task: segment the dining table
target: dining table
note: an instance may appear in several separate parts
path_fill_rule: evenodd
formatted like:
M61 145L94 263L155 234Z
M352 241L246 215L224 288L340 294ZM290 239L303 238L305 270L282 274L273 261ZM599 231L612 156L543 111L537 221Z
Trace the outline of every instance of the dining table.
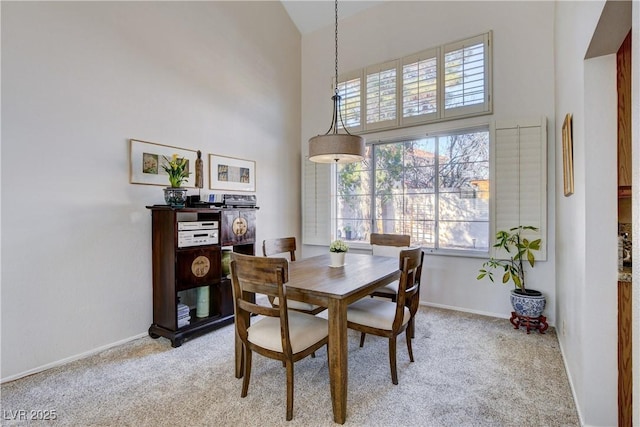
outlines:
M387 257L364 254L346 253L344 266L332 268L329 253L288 263L288 282L285 284L287 299L305 302L328 308L328 356L331 396L334 421L340 424L345 423L347 410L348 358L347 325L347 308L349 304L367 296L378 287L391 283L400 278L399 261L397 257ZM236 337L235 349L236 377L242 378L242 342Z

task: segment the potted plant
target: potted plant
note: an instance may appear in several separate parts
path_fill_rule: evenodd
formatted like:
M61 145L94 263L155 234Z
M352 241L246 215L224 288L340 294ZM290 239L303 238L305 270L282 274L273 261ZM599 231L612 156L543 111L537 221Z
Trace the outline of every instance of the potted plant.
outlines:
M170 160L165 156L163 156L164 160L162 167L169 177L170 187L165 187L164 192L165 202L172 207L184 207L187 197L187 189L181 187L183 181L187 179L190 174L188 170L188 160L185 158L180 158L177 154L173 154Z
M344 261L346 252L348 251L349 247L344 241L337 239L339 240L335 240L331 243L329 248L331 260L330 267L340 267L344 266Z
M344 228L346 241L347 240L351 240L352 236L352 229L350 225L346 225Z
M525 231L539 231L535 226L520 226L511 228L507 231L501 230L496 233L496 243L492 246L509 254L509 258L503 259L492 257L483 263L482 267L479 271L478 280L488 277L494 283L494 278L493 274L496 269L503 271L502 278L502 284L513 282L514 288L511 292L511 303L516 314L520 316L531 318L537 318L541 316L547 302L543 294L536 290L526 288L525 279L525 268L528 263L532 269L535 265L535 252L540 250L541 239L530 240L522 235Z

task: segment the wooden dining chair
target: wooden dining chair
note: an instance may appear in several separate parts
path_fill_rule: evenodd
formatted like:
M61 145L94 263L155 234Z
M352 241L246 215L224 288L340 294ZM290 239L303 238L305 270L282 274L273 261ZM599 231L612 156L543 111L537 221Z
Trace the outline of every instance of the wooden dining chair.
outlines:
M389 358L393 385L398 383L396 357L396 348L397 336L405 331L410 362L414 361L411 342L413 335L414 322L412 321L418 310L419 300L420 279L424 254L420 247L401 250L399 257L401 261L401 276L399 282L397 298L395 302L379 299L368 298L360 299L347 307L347 327L361 332L360 346L362 347L365 333L388 338L389 342Z
M372 233L370 236L370 242L372 249L372 255L392 257L398 257L401 250L406 249L410 247L410 235L390 234ZM377 289L371 293L372 298L374 296L388 298L395 302L397 297L398 281L395 281Z
M294 363L306 357L327 344L328 340L328 325L327 320L319 317L287 309L286 286L288 279L288 261L284 258L267 258L233 253L230 265L235 314L236 333L242 342L243 350L243 381L241 397L247 397L252 364L252 352L256 352L266 357L282 361L286 370L286 419L291 421L293 414ZM256 292L277 297L281 303L276 307L254 304L251 294ZM265 316L251 325L251 315Z
M288 237L284 238L265 239L262 246L264 256L268 257L276 255L288 254L291 262L295 261L296 241L295 237ZM325 310L327 308L299 301L290 300L287 308L310 314L317 314ZM269 300L273 306L278 306L278 296L274 297L270 297Z

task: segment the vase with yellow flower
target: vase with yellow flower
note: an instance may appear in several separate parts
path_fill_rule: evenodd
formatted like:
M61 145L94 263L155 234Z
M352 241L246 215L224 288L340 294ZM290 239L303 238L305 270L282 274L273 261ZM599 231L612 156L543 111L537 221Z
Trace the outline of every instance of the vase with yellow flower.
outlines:
M164 194L165 202L172 207L179 208L184 207L187 197L187 189L181 187L183 181L187 179L190 174L189 169L189 161L185 158L180 158L177 154L173 154L171 159L163 156L164 161L162 167L169 177L170 186L164 189Z

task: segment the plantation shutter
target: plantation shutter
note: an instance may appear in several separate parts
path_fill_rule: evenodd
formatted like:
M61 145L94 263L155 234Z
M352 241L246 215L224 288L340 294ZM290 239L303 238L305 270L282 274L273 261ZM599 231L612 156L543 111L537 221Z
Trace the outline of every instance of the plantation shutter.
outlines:
M391 61L386 63L373 66L367 67L366 72L366 80L365 84L366 90L366 129L370 130L383 128L391 126L397 126L398 121L397 118L397 61Z
M489 48L490 50L491 32L462 41L449 44L444 46L443 74L444 83L442 88L444 105L442 117L449 118L470 114L490 111L490 92L491 74Z
M303 244L314 245L329 245L331 233L330 227L331 221L331 202L330 198L331 168L330 164L315 163L304 158L304 173L302 217L302 240Z
M492 233L492 245L496 232L521 225L532 225L540 230L536 233L528 232L523 235L531 240L542 238L541 250L535 257L540 260L546 260L547 228L547 140L546 117L536 119L512 121L496 121L494 128L494 182L491 190L494 203L494 220L495 228Z
M339 77L338 88L338 92L341 97L340 111L342 120L342 123L338 117L338 128L343 128L343 123L345 128L351 132L361 131L363 128L363 122L362 115L364 111L362 97L362 71L356 71Z
M439 48L427 50L402 59L402 94L401 98L402 124L406 125L423 122L426 120L437 118L438 110L438 92L437 88L438 76L438 62Z

